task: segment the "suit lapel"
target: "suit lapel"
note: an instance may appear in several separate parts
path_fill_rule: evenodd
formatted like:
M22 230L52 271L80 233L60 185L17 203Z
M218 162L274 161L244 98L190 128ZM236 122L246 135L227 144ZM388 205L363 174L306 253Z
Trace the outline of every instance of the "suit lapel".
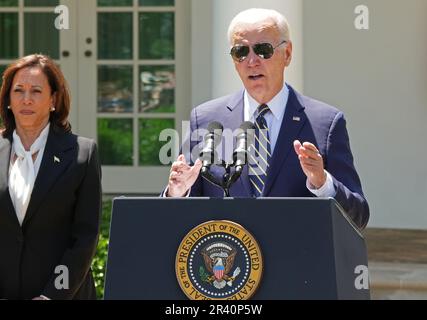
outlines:
M241 123L243 123L244 119L244 90L241 90L236 94L231 97L224 111L225 116L222 123L225 129L228 128L234 131L239 128ZM248 174L248 170L247 166L244 166L243 171L239 179L241 181L236 183L236 184L240 183L242 188L246 192L247 196L251 196L252 192Z
M20 230L19 222L9 193L8 183L10 158L12 145L12 140L11 136L4 138L0 137L0 209L3 213L14 221L18 230Z
M293 150L293 142L298 136L306 121L306 116L304 112L304 107L300 104L294 91L290 86L289 89L289 96L284 117L281 126L278 137L272 157L270 166L267 172L267 181L262 195L267 197L280 171L283 167L283 163L289 155L290 151Z
M47 141L42 160L38 174L36 178L30 201L23 223L23 227L28 222L37 210L42 202L48 195L50 193L53 186L58 179L68 167L72 160L71 153L66 152L74 147L71 139L69 139L72 134L56 133L52 124L51 126Z
M218 118L222 117L221 122L224 128L225 129L229 129L234 130L238 128L243 121L244 117L243 108L243 97L244 91L239 91L239 92L231 96L224 109L222 113L218 113Z
M8 188L8 176L9 176L8 172L9 168L11 151L12 143L10 138L4 138L0 137L0 193L6 192Z

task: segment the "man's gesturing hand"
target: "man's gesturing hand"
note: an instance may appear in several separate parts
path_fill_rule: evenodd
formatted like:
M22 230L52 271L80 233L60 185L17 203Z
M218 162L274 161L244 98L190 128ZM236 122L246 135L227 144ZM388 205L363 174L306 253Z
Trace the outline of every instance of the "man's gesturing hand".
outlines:
M185 195L195 182L200 172L202 166L202 162L198 158L193 166L188 165L184 156L182 153L172 165L170 172L167 194L165 195L168 197L181 197Z
M309 183L317 189L321 188L326 182L326 174L324 170L324 166L323 159L315 145L305 141L302 145L300 141L296 140L294 142L294 147L295 151L299 158L302 169L308 179Z

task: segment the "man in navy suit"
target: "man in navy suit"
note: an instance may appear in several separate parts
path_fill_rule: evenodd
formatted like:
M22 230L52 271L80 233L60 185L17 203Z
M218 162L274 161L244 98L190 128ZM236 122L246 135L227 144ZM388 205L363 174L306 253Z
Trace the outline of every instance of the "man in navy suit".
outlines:
M232 21L229 28L230 51L234 64L243 84L244 89L234 94L207 102L193 109L191 116L191 132L207 128L210 122L218 120L226 129L237 130L243 121L250 121L257 125L256 144L264 169L256 170L250 166L246 166L241 176L231 188L230 193L232 197L334 197L357 226L363 230L369 220L369 207L362 190L360 180L354 166L345 120L342 112L333 107L300 94L285 82L285 69L290 65L292 57L292 44L290 37L288 24L284 16L274 10L256 9L249 9L238 14ZM196 196L223 197L223 191L199 176L202 164L199 159L191 159L190 154L180 155L172 165L168 186L164 192L164 196L171 197ZM212 166L213 175L220 178L224 172ZM190 150L199 145L203 137L191 142Z

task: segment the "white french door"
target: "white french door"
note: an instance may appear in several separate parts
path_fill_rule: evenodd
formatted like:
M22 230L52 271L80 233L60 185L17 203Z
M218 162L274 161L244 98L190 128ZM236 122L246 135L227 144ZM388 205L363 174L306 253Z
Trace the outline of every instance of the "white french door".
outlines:
M162 165L159 160L159 150L165 142L158 141L162 129L175 128L180 132L182 119L187 117L191 108L190 31L190 0L0 0L0 72L15 58L32 53L47 53L60 65L70 86L72 97L72 109L70 119L74 132L97 140L103 171L103 189L105 193L124 194L157 194L167 182L169 167ZM68 9L70 30L56 30L55 20L59 16L53 11L57 5L65 5Z
M188 116L191 101L190 96L190 37L189 12L190 0L85 0L78 3L78 52L78 129L81 134L95 138L98 143L100 155L103 166L103 181L104 193L159 193L167 182L169 167L161 165L159 158L159 151L165 142L159 141L159 135L162 130L170 128L180 129L183 118Z

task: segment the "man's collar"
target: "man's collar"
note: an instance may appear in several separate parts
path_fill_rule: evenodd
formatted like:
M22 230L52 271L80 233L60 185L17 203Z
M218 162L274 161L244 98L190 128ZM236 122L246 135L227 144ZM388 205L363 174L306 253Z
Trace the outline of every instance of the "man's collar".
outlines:
M289 96L289 89L285 83L282 89L272 100L267 103L274 117L278 120L280 120L285 111L285 109ZM244 95L244 103L245 109L249 111L251 121L254 121L256 114L257 109L260 104L252 97L250 95L246 89Z

